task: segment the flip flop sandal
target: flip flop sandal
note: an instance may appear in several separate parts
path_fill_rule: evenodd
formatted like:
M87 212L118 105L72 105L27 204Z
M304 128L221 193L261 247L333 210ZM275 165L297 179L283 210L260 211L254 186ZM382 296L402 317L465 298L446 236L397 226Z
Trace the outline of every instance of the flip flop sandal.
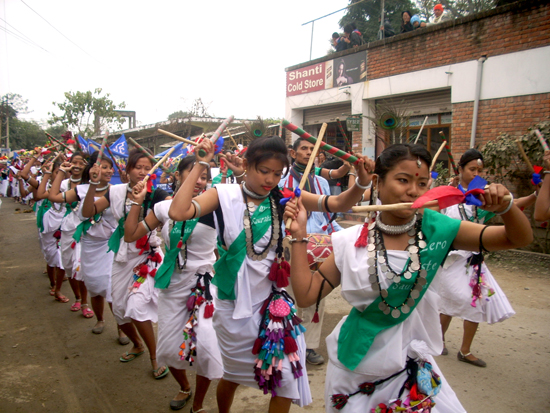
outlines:
M51 287L49 292L50 296L55 296L55 287Z
M203 408L200 409L195 411L195 409L194 411L192 407L191 406L190 413L198 413L207 411Z
M182 409L191 398L192 397L192 393L191 389L187 391L180 390L180 394L181 393L189 395L184 399L180 400L174 400L170 401L170 408L173 410L178 410Z
M81 304L80 300L78 300L71 306L70 310L74 312L76 312L80 310L81 308Z
M66 303L70 301L69 298L66 297L62 295L57 295L56 297L55 295L55 300L62 303Z
M166 377L169 371L168 367L167 366L162 366L155 370L153 370L153 377L158 380L159 379ZM159 370L163 368L163 367L166 369L161 373L162 374L156 375Z
M124 358L124 356L121 356L119 360L122 362L128 362L132 361L136 358L144 353L146 351L142 351L138 353L127 352L126 351L125 356L131 356L131 358Z
M91 318L94 316L94 312L89 308L87 304L86 304L82 306L82 315L86 318Z

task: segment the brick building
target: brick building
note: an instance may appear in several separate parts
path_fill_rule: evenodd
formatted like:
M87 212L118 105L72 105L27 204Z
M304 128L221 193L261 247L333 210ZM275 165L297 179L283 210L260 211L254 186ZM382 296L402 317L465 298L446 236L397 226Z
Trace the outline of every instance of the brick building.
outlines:
M430 147L433 155L441 142L440 130L446 136L456 159L471 146L481 147L486 141L496 138L499 132L505 132L518 136L524 133L529 126L550 117L550 5L547 1L527 0L364 45L355 49L329 55L319 59L287 68L287 91L285 117L316 136L322 123L327 122L329 126L325 141L336 146L343 147L344 141L336 122L338 117L346 128L345 120L353 115L363 115L356 131L347 131L348 136L352 135L354 151L373 156L381 151L387 143L403 141L408 137L416 137L423 122L428 119L418 142ZM405 119L404 127L391 130L380 127L381 121L393 117Z

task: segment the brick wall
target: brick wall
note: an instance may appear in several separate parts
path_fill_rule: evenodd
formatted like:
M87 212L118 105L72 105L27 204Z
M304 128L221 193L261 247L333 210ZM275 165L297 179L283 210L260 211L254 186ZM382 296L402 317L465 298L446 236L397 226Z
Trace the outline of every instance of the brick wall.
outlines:
M541 94L520 96L486 100L481 100L479 104L478 119L476 138L476 146L481 146L489 140L495 139L501 132L518 137L527 132L528 128L540 121L547 120L550 116L550 92ZM463 152L469 149L473 107L473 102L453 104L452 141L452 150L453 156L457 161Z
M371 80L379 78L478 59L483 55L492 56L532 49L550 44L550 2L538 0L527 0L467 17L447 22L416 31L392 37L383 41L372 42L368 46L368 58L367 79Z

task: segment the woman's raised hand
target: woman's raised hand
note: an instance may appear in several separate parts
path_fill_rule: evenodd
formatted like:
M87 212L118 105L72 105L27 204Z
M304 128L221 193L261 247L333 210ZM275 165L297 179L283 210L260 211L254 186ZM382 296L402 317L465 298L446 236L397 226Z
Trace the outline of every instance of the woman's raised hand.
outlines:
M96 162L90 169L90 173L89 171L91 181L98 182L101 177L101 167Z
M368 185L371 183L374 172L375 162L371 159L366 156L359 155L358 153L354 155L360 160L356 166L357 177L359 184L363 186Z
M201 162L200 161L209 163L212 159L215 151L215 146L209 139L205 139L198 144L195 148L194 153L196 157L197 161ZM202 153L201 148L206 154L205 156L201 156Z
M143 181L139 181L134 187L132 191L135 201L139 203L143 203L144 200L147 193L147 186Z
M491 184L479 198L483 204L481 207L483 209L492 212L501 212L507 209L510 203L510 200L504 200L504 196L511 194L507 188L500 184Z

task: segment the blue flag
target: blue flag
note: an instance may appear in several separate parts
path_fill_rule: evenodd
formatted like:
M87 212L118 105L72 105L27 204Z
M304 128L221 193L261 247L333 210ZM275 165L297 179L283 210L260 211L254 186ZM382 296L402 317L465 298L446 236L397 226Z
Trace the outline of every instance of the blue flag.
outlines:
M90 150L89 145L87 140L78 135L77 140L78 138L78 142L82 149L85 153L90 153Z
M110 146L110 150L112 151L114 155L117 155L127 157L129 155L127 142L124 134L122 134L121 137Z

